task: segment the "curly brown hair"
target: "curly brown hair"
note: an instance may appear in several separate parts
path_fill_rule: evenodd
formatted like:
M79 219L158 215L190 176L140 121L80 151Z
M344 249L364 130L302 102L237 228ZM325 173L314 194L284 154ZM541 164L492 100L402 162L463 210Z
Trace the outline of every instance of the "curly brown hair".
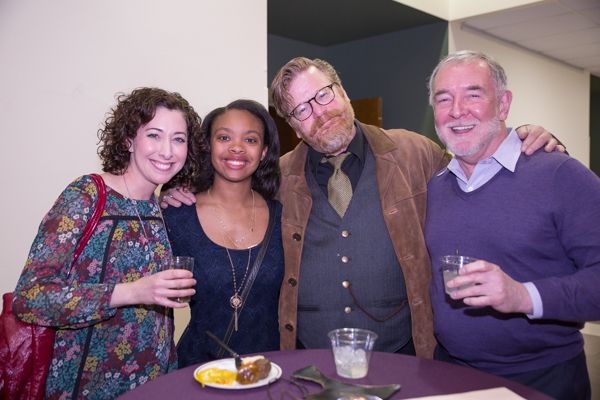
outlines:
M120 93L116 94L117 104L108 114L104 122L104 128L98 131L99 144L98 153L102 161L103 171L118 175L122 175L128 167L130 160L129 146L136 136L138 129L151 121L154 117L157 109L161 107L171 110L180 110L187 124L188 144L188 153L183 168L169 182L174 186L190 187L200 169L200 156L202 152L200 140L200 133L201 119L190 104L179 93L166 91L162 89L145 87L133 90L130 94Z

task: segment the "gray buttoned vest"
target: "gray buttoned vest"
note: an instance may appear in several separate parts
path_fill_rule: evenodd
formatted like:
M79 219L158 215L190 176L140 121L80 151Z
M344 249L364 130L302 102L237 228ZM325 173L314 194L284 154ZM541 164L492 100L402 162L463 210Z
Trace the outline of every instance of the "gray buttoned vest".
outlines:
M329 348L330 344L327 333L333 329L347 327L369 329L379 334L374 350L393 352L404 346L412 336L409 304L398 313L384 322L377 322L357 307L344 281L351 283L358 303L377 319L384 319L396 310L407 297L403 275L392 245L383 217L376 179L375 160L371 150L367 148L364 168L344 218L340 218L320 189L307 165L305 171L313 202L310 216L306 230L300 270L298 309L298 339L307 348Z

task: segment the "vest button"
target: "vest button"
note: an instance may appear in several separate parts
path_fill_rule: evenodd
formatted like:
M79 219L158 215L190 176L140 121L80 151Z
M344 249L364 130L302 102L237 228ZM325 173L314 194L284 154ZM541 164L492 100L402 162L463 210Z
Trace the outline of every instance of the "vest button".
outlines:
M294 331L294 327L290 324L286 324L285 327L286 330L290 332L293 332Z
M297 285L297 280L293 278L290 278L288 281L289 285L293 287Z
M344 310L344 312L348 314L349 313L352 311L350 307L345 307Z
M348 281L344 281L343 280L342 285L344 288L348 288L349 284L349 283Z
M294 241L300 241L301 239L301 235L298 233L294 233L293 236L292 235Z
M347 256L343 256L341 259L342 262L344 263L348 263L349 259Z
M345 239L346 238L349 236L349 232L345 230L343 232L342 230L342 235Z

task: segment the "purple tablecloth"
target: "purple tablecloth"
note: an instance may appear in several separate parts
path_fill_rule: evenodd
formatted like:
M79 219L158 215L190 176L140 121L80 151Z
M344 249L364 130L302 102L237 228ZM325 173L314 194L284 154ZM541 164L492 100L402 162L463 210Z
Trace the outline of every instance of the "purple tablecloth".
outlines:
M434 395L457 393L499 387L506 387L524 398L531 400L553 400L548 396L509 380L490 374L448 363L408 356L379 352L373 353L367 377L353 380L337 377L331 350L295 350L262 353L263 355L283 369L282 378L289 378L292 373L304 367L314 364L327 376L351 383L371 385L401 384L401 389L388 399L392 400ZM226 390L207 387L203 388L194 380L193 373L197 366L192 366L166 375L143 385L121 396L118 400L145 399L151 400L182 399L257 399L268 399L267 387L241 390ZM281 390L287 389L299 397L300 392L281 379L270 386L275 399L280 399ZM306 386L310 393L318 393L322 388L317 384L303 380L299 381Z

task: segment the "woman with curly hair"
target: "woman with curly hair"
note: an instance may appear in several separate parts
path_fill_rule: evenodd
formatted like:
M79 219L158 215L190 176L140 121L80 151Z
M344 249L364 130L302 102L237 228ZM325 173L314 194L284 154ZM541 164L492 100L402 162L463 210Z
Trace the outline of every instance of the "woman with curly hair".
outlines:
M229 326L233 321L229 345L240 354L279 350L278 307L278 295L284 272L284 263L281 230L281 204L274 199L280 183L278 162L279 152L279 140L275 123L263 105L251 100L237 100L224 107L215 109L205 117L201 130L202 147L210 150L201 157L202 168L193 186L199 191L195 195L195 204L169 208L164 212L174 254L193 256L195 261L194 272L196 294L190 299L191 319L177 346L180 368L217 358L220 348L203 333L208 330L221 338L225 337ZM264 241L269 221L269 211L276 209L275 221L266 252L246 300L242 303L242 294L248 282L256 258Z
M118 94L116 107L108 113L104 126L98 133L101 145L98 152L103 163L102 178L106 185L106 203L101 220L77 261L71 266L75 249L86 224L93 212L98 198L98 190L91 177L86 175L75 180L64 190L42 222L14 294L13 311L15 316L25 322L57 328L52 361L46 385L45 399L114 399L125 392L178 367L173 338L173 309L186 306L168 298L193 295L194 289L175 289L193 286L195 281L189 271L167 269L172 255L159 205L154 193L157 186L173 179L178 185L189 187L198 171L198 137L201 120L189 103L178 94L155 88L139 88L128 94Z

